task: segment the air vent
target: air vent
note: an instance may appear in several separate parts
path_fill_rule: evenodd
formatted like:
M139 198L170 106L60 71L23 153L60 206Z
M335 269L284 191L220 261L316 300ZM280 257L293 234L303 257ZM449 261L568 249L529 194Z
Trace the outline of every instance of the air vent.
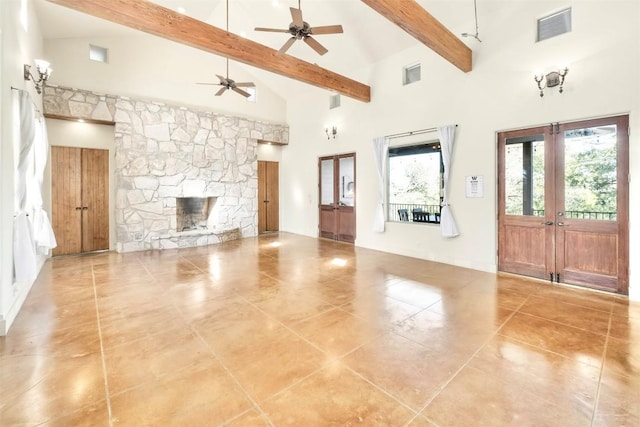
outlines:
M89 44L89 59L95 61L104 63L108 63L108 49L103 47L93 45Z
M403 68L403 85L407 85L421 80L421 63L410 65Z
M337 95L331 95L329 101L329 108L332 109L339 107L341 104L340 94L335 94Z
M572 19L571 8L568 8L540 19L537 21L537 42L544 40L572 31Z

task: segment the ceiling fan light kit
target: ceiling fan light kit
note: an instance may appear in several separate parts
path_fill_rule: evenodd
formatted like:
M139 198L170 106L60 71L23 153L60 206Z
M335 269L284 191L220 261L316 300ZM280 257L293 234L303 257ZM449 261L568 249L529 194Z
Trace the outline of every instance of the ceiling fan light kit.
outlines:
M292 21L289 25L288 29L283 29L256 27L255 31L287 33L292 35L278 51L279 55L286 53L296 40L302 40L315 51L320 55L326 54L328 50L314 38L311 36L315 35L334 34L343 33L343 29L341 25L334 25L315 27L311 27L309 23L303 20L302 12L299 0L297 9L290 6Z

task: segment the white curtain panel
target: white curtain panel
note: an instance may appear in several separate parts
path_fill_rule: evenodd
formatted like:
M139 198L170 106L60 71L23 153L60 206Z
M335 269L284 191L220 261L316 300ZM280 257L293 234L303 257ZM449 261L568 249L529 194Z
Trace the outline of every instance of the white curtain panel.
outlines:
M388 151L388 142L387 138L381 137L373 139L374 156L376 164L376 168L378 175L378 200L375 211L374 224L373 230L382 234L385 230L384 199L385 191L385 168L386 158Z
M57 244L53 230L47 212L43 209L42 190L45 168L48 160L49 146L46 128L46 123L43 116L39 116L36 122L36 128L34 144L34 178L30 189L32 196L33 210L34 214L33 223L33 233L37 250L41 255L48 255L50 249L56 248Z
M438 127L438 135L440 142L444 168L444 172L443 176L444 182L444 188L441 215L440 229L442 237L454 237L460 235L449 203L449 179L450 169L452 162L452 157L456 125L449 125L447 126Z
M20 282L29 282L35 279L37 272L37 268L35 244L32 234L32 226L28 215L30 210L28 192L29 182L33 177L34 158L32 149L34 144L35 130L34 107L30 95L25 91L19 91L20 130L19 153L19 158L15 177L16 201L14 220L13 247L15 281Z

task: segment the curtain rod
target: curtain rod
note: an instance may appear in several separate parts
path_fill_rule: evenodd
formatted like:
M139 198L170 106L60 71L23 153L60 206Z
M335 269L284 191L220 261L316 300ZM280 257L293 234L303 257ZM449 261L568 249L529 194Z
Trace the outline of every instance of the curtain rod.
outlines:
M38 106L33 100L31 97L30 93L29 96L29 97L34 107L36 112L43 116L43 115ZM28 92L22 89L11 86L11 90L14 90L22 92Z
M384 137L388 139L392 139L410 136L417 135L425 133L429 133L437 131L438 127L431 127L433 128L428 128L422 129L406 132L395 134L387 135ZM455 126L458 127L457 123Z

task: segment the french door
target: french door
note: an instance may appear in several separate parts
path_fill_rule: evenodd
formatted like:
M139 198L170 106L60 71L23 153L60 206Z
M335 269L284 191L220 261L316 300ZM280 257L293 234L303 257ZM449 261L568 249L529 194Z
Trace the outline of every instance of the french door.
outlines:
M499 270L625 294L628 292L628 179L628 116L618 116L498 133L499 190L499 224L498 266Z
M319 235L322 237L354 243L356 235L355 206L355 153L323 157L319 159L319 191L320 195L319 212Z

